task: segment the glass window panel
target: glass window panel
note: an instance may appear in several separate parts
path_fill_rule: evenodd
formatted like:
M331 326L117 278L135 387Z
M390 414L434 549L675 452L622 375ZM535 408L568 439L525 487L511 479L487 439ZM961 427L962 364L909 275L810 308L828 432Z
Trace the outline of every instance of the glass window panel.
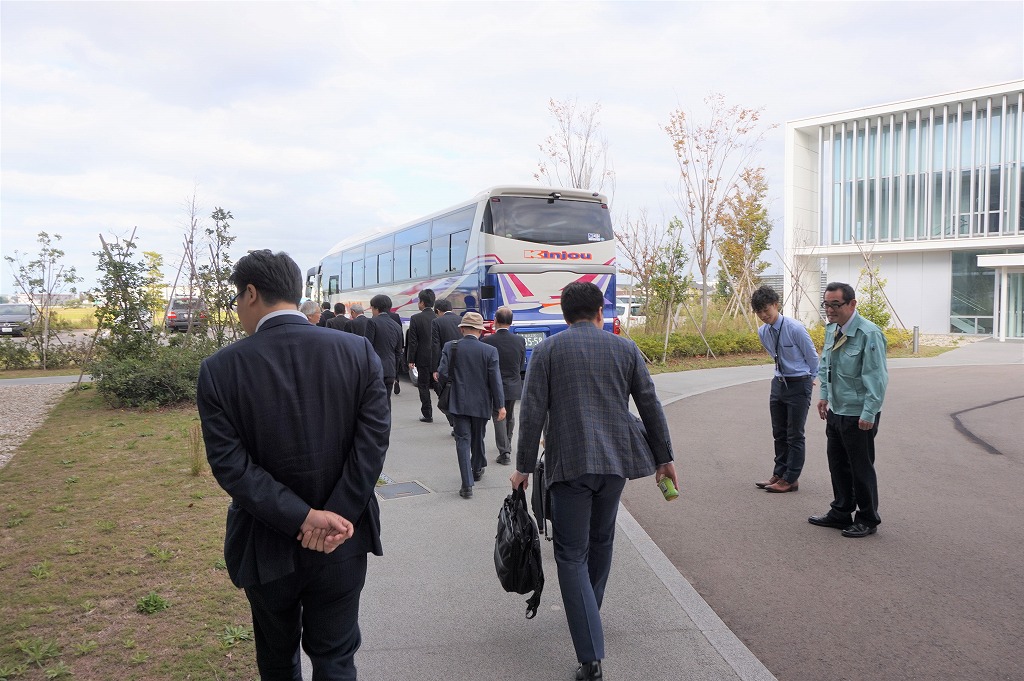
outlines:
M954 235L957 222L957 208L955 200L955 189L954 185L955 179L955 174L951 171L947 171L945 180L946 184L946 199L945 236L950 237Z
M997 168L990 170L989 174L988 227L989 233L998 233L1001 222L1000 199L1000 170Z
M341 290L349 290L353 288L352 283L352 263L342 263L341 284Z
M352 263L352 288L361 288L364 284L364 274L363 259Z
M926 211L927 205L928 176L923 174L918 175L918 183L917 214L916 218L917 226L917 236L922 239L927 237L928 234L927 215Z
M1020 150L1020 144L1017 134L1017 122L1018 112L1016 104L1008 107L1007 126L1008 150L1007 161L1011 163L1019 160Z
M432 275L448 274L451 270L450 265L450 238L446 234L445 236L435 237L431 243L431 255L430 270Z
M978 111L977 116L977 138L974 146L975 150L975 164L979 165L984 163L985 159L986 133L985 135L986 119L987 115L985 111Z
M881 150L882 160L881 158L882 172L882 176L891 175L891 170L890 166L891 158L890 149L891 135L890 126L884 125L882 131Z
M893 160L894 166L893 171L893 175L897 175L901 173L903 168L902 161L903 148L902 150L903 136L902 123L897 123L895 126L894 139L894 156Z
M969 112L964 112L961 124L961 142L960 146L961 166L965 168L971 166L973 142L973 131L972 114Z
M379 283L377 279L377 256L373 255L364 259L364 286L371 286Z
M852 176L853 144L853 135L852 130L846 133L845 137L844 154L845 152L844 167L845 178L846 176L848 178Z
M417 278L425 277L429 275L430 254L430 249L428 241L418 244L411 245L411 278Z
M971 201L973 233L978 234L983 234L983 216L985 207L983 198L984 190L984 175L981 169L975 169L973 173L974 190Z
M978 251L954 251L952 255L951 314L961 316L992 316L994 310L995 270L991 268L982 268L977 265L977 256L983 253Z
M868 161L867 176L872 179L875 175L875 170L877 163L877 154L878 132L877 127L871 127L870 130L868 144Z
M352 263L363 259L364 255L364 248L361 246L357 248L346 250L342 256L342 262L347 263Z
M370 242L366 246L366 252L367 256L382 253L393 251L393 235Z
M916 176L912 175L906 177L906 194L904 210L904 238L908 240L915 239L915 220L914 222L916 201Z
M471 229L474 215L476 210L476 205L474 205L441 217L434 220L432 226L432 236L436 237L458 231Z
M901 185L899 179L894 178L891 188L893 196L892 201L891 227L890 234L890 240L897 241L901 240L900 219L900 215Z
M880 184L880 223L879 228L880 236L880 240L889 240L890 215L889 196L890 179L887 177L882 177Z
M865 212L864 208L865 182L863 179L856 182L854 213L855 238L859 241L864 240L864 232Z
M844 186L844 210L842 230L842 243L848 243L851 238L852 217L853 193L852 182L846 182Z
M393 253L389 251L378 256L378 283L389 283L393 280L392 273Z
M956 114L950 114L948 122L945 124L946 132L946 142L944 147L946 154L945 169L952 169L956 167L955 149L956 145L956 141L955 137L957 128L957 119Z
M865 130L861 127L857 132L856 155L856 175L859 179L865 177L865 163L866 159L865 138Z
M325 257L321 265L321 286L323 293L320 300L326 300L330 293L328 280L333 276L336 288L335 292L341 289L337 289L341 270L341 254L335 254Z
M835 244L840 243L841 239L841 194L842 190L840 182L833 185L832 220L831 240L828 243Z
M932 170L942 170L944 165L944 145L943 122L941 118L937 118L934 124L932 158Z
M917 167L918 171L926 171L929 167L928 160L928 156L930 137L930 124L928 120L922 120L919 133L918 156L918 162Z
M915 122L908 122L907 154L906 161L906 173L916 173L917 167L918 146L917 145L917 128Z
M451 263L453 271L460 272L464 270L471 230L464 231L455 233L451 235Z
M942 210L943 206L942 199L942 173L932 173L932 180L931 222L931 237L940 237L942 234Z
M404 246L406 247L397 248L394 253L394 280L399 281L411 278L411 246Z
M993 164L997 164L1001 162L1002 154L1002 122L1003 118L1001 109L993 109L991 118L990 129L990 153L989 162Z
M395 247L409 246L429 240L430 223L423 223L399 232L395 236Z
M840 135L835 135L832 141L832 158L833 178L834 182L840 180L841 170L842 139Z
M868 182L867 189L868 193L866 223L867 221L867 234L866 239L869 241L876 241L876 225L875 221L876 209L876 191L875 182Z

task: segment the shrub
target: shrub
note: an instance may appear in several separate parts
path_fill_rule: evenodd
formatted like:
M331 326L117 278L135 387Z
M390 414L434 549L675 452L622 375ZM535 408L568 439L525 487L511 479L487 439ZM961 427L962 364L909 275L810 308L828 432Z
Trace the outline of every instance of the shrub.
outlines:
M905 329L889 328L884 329L888 347L891 349L905 349L911 347L913 339L913 332Z
M34 355L26 342L16 342L9 338L0 338L0 368L5 370L30 368L34 365L35 359Z
M825 327L822 323L817 323L808 328L808 329L812 342L819 353L821 352L824 346L825 336Z
M96 362L92 368L96 390L111 407L152 408L185 402L195 402L199 365L212 349L208 341L202 340L196 343L157 347L149 357L120 357L108 356Z
M707 355L709 345L714 355L721 355L739 353L760 352L762 348L758 335L753 332L728 330L706 335L707 343L697 334L686 334L674 333L669 336L668 347L668 357L673 358L693 357ZM632 337L644 354L653 361L660 361L663 353L664 343L664 336L656 334L637 334Z

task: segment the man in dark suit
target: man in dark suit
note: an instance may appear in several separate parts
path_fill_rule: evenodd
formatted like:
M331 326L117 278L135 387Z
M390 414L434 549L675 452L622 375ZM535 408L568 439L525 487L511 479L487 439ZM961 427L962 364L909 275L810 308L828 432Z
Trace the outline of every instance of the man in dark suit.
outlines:
M344 304L339 302L334 305L334 310L335 316L327 322L325 327L341 331L347 331L349 321L346 315L346 308Z
M625 481L655 474L659 481L666 476L678 485L666 419L642 356L634 341L603 331L604 293L592 283L574 282L562 289L561 308L569 328L544 340L534 348L526 375L517 452L517 467L510 477L513 488L527 486L537 461L539 440L545 431L545 467L554 533L554 551L563 603L578 662L577 679L602 679L601 663L605 652L600 610L611 565L617 508ZM647 432L645 437L628 409L631 395Z
M437 316L431 323L432 355L434 363L432 371L437 372L443 347L446 343L452 340L457 340L462 336L459 329L460 317L454 314L451 302L446 299L436 301L435 310ZM453 436L455 436L453 419L446 414L449 423L453 429ZM439 392L441 384L436 384L434 389Z
M463 335L461 340L447 343L443 349L436 380L443 385L449 378L453 381L450 398L449 415L456 433L456 446L462 483L459 495L467 499L472 497L473 483L482 477L486 466L484 439L487 421L493 416L498 422L505 417L505 412L497 350L478 341L484 329L482 317L477 313L470 312L463 316L458 328Z
M349 305L350 316L350 320L345 330L350 333L362 336L366 335L369 318L365 316L365 309L363 305L359 303L353 303Z
M404 339L404 326L400 315L392 310L393 302L390 297L384 296L387 303L387 308L384 313L396 323L400 330L400 341L402 344L403 353L399 360L398 369L402 369L404 362ZM400 377L396 372L396 376L393 391L396 396L401 392L401 384Z
M434 368L432 354L431 324L436 315L434 309L435 293L430 289L422 289L418 295L418 306L420 311L410 317L410 326L408 330L406 347L410 373L415 369L417 373L417 383L421 404L421 422L432 423L432 404L430 392L434 386L433 379Z
M496 348L498 352L506 412L504 422L494 421L495 442L499 453L495 463L506 465L510 464L510 452L515 424L515 405L522 395L522 380L526 367L526 350L525 339L509 330L513 320L513 311L507 307L500 307L495 314L495 333L482 338L482 342Z
M358 622L359 597L365 580L368 553L381 554L379 510L374 492L389 443L390 419L379 360L368 340L312 326L297 310L303 284L301 269L287 254L255 250L238 260L229 279L238 291L231 304L248 336L202 361L197 388L197 401L209 463L217 481L232 498L227 517L224 558L233 584L244 589L251 606L258 668L262 680L300 680L299 640L312 661L314 678L357 679L353 656L361 644Z
M387 315L391 305L390 297L380 294L373 296L370 302L372 316L369 321L365 336L371 343L381 361L385 386L387 390L389 407L391 402L391 395L397 376L397 369L402 361L402 328Z
M327 322L334 318L335 313L331 311L331 306L329 302L325 301L321 304L322 310L320 319L317 325L322 327L326 326Z

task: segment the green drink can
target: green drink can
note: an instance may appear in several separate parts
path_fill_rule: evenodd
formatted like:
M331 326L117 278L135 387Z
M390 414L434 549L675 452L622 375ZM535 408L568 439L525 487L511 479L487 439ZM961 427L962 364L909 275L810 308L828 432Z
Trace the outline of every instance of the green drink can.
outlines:
M679 493L671 479L666 476L658 484L658 485L666 501L672 501L678 498Z

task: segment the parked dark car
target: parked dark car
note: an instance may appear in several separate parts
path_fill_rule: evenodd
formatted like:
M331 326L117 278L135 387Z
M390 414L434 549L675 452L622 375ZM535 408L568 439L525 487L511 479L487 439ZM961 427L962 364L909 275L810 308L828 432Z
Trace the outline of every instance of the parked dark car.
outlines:
M204 302L200 298L176 297L172 299L165 318L165 325L168 331L187 331L191 328L201 330L205 329L208 322L207 309Z
M30 304L0 304L0 334L7 336L21 336L34 325L36 319L35 308Z

